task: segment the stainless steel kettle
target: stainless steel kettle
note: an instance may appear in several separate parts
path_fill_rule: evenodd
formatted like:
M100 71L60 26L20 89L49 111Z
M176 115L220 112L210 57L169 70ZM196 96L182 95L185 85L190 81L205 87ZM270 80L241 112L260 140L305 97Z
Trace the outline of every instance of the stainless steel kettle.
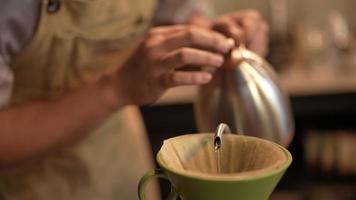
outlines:
M230 126L232 132L263 138L276 142L284 146L288 146L294 134L294 121L292 117L289 99L288 98L278 84L277 76L273 69L263 58L242 46L232 50L224 66L216 71L211 82L199 88L197 100L194 105L197 125L200 132L214 132L216 128L222 121Z

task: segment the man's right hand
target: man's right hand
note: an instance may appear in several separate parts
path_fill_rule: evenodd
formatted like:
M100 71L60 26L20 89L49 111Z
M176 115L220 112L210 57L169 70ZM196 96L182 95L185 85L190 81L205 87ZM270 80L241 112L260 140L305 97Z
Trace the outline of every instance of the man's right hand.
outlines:
M200 70L202 66L219 67L224 63L223 54L227 53L233 46L233 42L223 35L212 30L190 25L177 25L175 26L166 26L153 28L147 33L146 37L129 60L118 70L116 81L116 90L120 94L116 97L126 104L139 104L139 105L151 103L157 100L164 92L168 88L181 85L194 85L207 83L212 79L212 75L208 72ZM181 68L188 67L196 67L196 70L190 71L185 71Z
M97 81L71 91L65 94L60 98L53 100L35 100L22 105L17 105L0 111L0 169L20 164L34 158L38 158L64 146L70 145L80 140L97 127L114 112L128 104L146 104L155 101L167 88L179 85L196 84L203 84L209 82L212 76L208 73L201 71L181 71L184 66L208 66L219 67L223 62L222 54L228 51L231 47L226 38L218 33L200 28L188 26L155 27L147 34L146 38L132 56L115 74L104 77Z

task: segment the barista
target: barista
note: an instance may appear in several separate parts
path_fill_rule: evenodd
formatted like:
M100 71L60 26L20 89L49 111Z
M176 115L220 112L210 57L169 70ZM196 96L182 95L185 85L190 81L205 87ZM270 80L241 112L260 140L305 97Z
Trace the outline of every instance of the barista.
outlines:
M212 74L202 71L186 71L180 70L186 66L203 66L220 67L223 62L223 56L232 46L226 37L234 37L237 42L244 41L252 48L264 55L266 40L266 26L257 13L252 11L246 11L229 14L207 23L205 26L181 25L156 27L146 31L155 3L150 0L12 0L2 2L0 10L0 103L2 108L0 114L0 199L50 200L77 199L136 199L136 185L142 174L153 166L147 140L138 110L134 105L142 105L154 102L168 88L181 85L205 84L211 80Z

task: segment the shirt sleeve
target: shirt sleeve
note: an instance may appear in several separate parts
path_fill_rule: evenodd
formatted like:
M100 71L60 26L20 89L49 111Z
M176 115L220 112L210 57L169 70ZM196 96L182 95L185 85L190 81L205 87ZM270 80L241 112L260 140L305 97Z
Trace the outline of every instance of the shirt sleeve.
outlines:
M12 71L11 64L15 58L23 49L33 36L39 18L40 6L41 1L33 0L16 0L2 1L0 0L1 4L0 9L0 109L4 108L9 104L12 93L13 86L14 82L14 72Z
M197 14L202 15L206 17L211 18L215 15L215 12L212 0L160 0L155 13L153 20L154 25L177 24L184 23L192 16Z

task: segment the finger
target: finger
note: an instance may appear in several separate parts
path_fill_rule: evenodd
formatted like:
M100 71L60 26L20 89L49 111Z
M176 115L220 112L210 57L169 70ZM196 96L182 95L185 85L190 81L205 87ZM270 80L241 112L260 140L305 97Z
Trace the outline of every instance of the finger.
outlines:
M205 65L209 66L220 67L223 63L224 60L222 55L217 54L206 51L189 48L180 48L169 53L163 58L163 62L165 66L176 69L181 67L188 66L205 66Z
M176 71L172 73L167 75L165 78L165 85L168 85L166 86L171 87L183 85L194 85L205 84L211 81L212 77L212 76L210 73L201 71L195 72L180 71Z
M246 10L244 11L233 13L229 15L233 21L238 24L244 29L245 35L245 39L248 41L250 41L253 36L257 33L258 33L258 28L259 30L261 24L265 24L264 20L263 20L261 15L258 11L254 10Z
M186 25L172 25L170 26L161 26L154 28L150 29L148 32L149 35L162 35L176 33L182 31L186 28Z
M253 51L262 56L266 56L268 49L267 50L268 44L268 27L266 23L261 23L258 30L254 35L249 45L249 48Z
M245 38L243 31L243 29L236 23L231 19L229 18L222 18L214 24L213 29L222 33L228 37L230 37L234 39L237 46L238 45L245 42Z
M258 33L259 26L260 26L262 22L261 20L257 20L252 18L243 18L245 19L241 20L241 25L245 32L245 36L246 42L247 42L251 41L254 35Z
M258 28L261 23L265 23L262 18L261 14L258 11L254 10L243 10L245 11L241 11L228 14L226 15L227 16L220 18L224 20L228 19L230 20L229 24L231 25L234 24L241 28L242 28L242 30L245 42L246 42L250 41L253 36L257 31Z
M227 53L234 45L223 35L219 33L212 30L202 28L193 26L188 27L184 31L178 32L174 34L167 37L163 43L165 50L170 51L180 48L185 47L189 47L198 48L202 50L207 50L215 52L223 53Z

